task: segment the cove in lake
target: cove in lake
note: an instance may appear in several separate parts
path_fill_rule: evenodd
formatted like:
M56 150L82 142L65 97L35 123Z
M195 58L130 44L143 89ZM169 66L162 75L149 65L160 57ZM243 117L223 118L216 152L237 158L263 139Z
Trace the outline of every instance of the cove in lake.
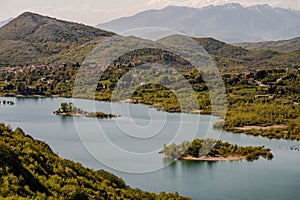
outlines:
M220 133L212 128L213 122L219 120L215 117L190 114L167 113L155 110L144 105L121 103L113 103L113 109L110 103L75 99L75 104L87 111L97 110L122 116L114 119L103 119L77 118L57 116L52 113L58 108L61 102L70 102L72 99L54 98L6 98L0 98L16 102L13 106L0 105L0 121L11 125L14 129L18 126L35 138L47 142L53 150L63 157L83 163L85 166L96 169L105 169L121 177L132 187L138 187L150 191L158 192L163 191L178 192L183 195L198 199L222 199L226 200L239 199L299 199L300 193L299 187L300 177L300 151L290 151L290 147L300 143L295 141L273 140L257 137L222 132L220 139L227 142L240 145L265 146L271 148L275 157L270 161L262 159L252 162L243 161L225 162L204 162L182 161L171 162L157 153L165 142L174 142L178 143L187 138L198 137L202 138L206 135L211 136L216 136ZM153 171L153 169L160 169L153 172L141 173L143 171ZM118 171L141 172L136 174ZM115 150L108 141L113 142Z

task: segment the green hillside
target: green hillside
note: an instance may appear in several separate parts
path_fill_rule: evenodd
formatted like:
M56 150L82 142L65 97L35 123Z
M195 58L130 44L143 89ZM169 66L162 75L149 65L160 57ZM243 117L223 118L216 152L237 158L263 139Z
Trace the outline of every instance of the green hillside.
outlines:
M232 45L216 40L212 38L193 38L210 54L220 70L224 73L240 73L241 71L248 70L274 69L276 69L283 67L290 67L294 68L299 66L299 61L300 50L296 51L281 52L280 49L274 48L249 48L249 49L245 46L241 45L241 47ZM294 43L292 39L289 43ZM248 49L242 48L242 47L246 47ZM255 44L254 42L249 44Z
M239 43L233 44L236 46L237 46L250 50L271 50L285 53L289 53L295 51L300 50L300 37L298 37L296 38L291 39L287 40L275 41L270 41L254 43Z
M64 62L68 60L72 60L72 62L81 62L91 49L92 45L91 41L111 36L115 33L104 31L99 29L81 24L59 20L52 18L43 16L29 12L25 12L4 26L0 28L0 44L2 48L0 50L0 66L8 66L34 64L47 64L55 62Z
M215 56L231 58L236 58L243 55L246 55L250 52L240 47L236 47L214 39L212 38L192 38L195 40L211 55Z
M89 199L114 199L189 199L180 196L176 193L169 193L171 194L162 193L158 195L154 193L145 192L139 189L132 189L121 179L110 173L103 170L96 171L84 167L78 163L58 157L45 142L40 141L33 139L30 135L26 135L19 127L13 132L10 127L0 124L0 199L6 198L11 199L76 199L80 200Z

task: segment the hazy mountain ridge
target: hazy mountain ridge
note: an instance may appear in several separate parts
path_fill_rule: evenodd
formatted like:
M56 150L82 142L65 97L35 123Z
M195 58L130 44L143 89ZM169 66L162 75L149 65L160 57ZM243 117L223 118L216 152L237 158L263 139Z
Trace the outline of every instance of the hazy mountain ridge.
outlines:
M76 62L81 60L85 55L85 48L90 49L88 45L83 45L93 40L114 35L114 33L109 32L81 24L59 20L52 18L28 12L25 12L7 24L0 28L0 44L2 48L0 50L0 65L24 65L32 63L38 63L47 64L55 61L71 59ZM73 55L68 56L66 55L73 51Z
M239 43L233 44L236 46L237 46L250 50L272 50L280 52L287 53L295 51L300 50L300 37L299 37L292 39L288 40L274 41L270 41L254 43Z
M118 33L135 28L148 27L161 27L181 31L192 36L199 37L212 37L227 42L250 42L274 40L287 39L296 37L300 35L300 12L294 10L279 8L272 8L267 5L261 5L246 7L242 7L240 4L234 3L217 6L210 6L198 9L196 8L169 6L160 10L150 10L142 12L130 17L121 18L102 24L96 26L100 28Z

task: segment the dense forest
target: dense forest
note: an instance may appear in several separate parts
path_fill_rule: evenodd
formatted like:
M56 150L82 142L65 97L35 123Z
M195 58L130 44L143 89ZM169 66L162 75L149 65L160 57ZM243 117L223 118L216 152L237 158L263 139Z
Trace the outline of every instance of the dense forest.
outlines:
M80 163L61 158L54 153L48 145L44 142L33 139L30 135L25 134L20 127L13 131L10 127L0 123L0 198L15 199L78 199L82 200L87 199L114 199L189 199L181 196L176 193L163 193L157 194L143 191L139 189L133 189L126 185L124 181L118 177L101 169L97 171L83 167Z

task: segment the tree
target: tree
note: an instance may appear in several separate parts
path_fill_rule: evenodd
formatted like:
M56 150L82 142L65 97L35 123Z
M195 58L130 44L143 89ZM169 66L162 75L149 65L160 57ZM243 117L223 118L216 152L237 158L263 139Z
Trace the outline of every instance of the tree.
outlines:
M20 92L24 92L26 87L24 83L22 82L18 82L16 85L17 92L22 93Z

